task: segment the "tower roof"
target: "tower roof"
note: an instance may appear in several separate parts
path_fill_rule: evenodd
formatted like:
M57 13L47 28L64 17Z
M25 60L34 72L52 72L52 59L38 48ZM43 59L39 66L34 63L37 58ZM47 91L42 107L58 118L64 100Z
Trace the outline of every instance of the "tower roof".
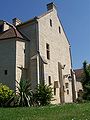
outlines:
M15 27L11 27L11 28L5 31L0 34L0 40L8 39L11 38L19 38L24 39L24 38L20 33Z

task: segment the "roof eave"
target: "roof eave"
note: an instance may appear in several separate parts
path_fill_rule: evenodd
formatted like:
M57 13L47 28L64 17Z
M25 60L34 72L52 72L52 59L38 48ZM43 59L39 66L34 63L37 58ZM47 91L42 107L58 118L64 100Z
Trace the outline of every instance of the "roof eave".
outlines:
M37 22L37 19L39 19L36 15L35 17L21 24L17 25L17 27L20 27L29 23Z

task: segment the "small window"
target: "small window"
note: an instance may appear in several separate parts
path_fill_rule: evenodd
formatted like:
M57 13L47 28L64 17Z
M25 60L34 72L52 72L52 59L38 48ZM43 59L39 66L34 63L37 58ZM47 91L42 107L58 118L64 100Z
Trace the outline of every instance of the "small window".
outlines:
M24 52L25 54L25 50L24 48Z
M54 81L54 88L58 88L59 87L58 82L59 81Z
M82 97L83 93L84 92L80 89L78 92L78 97Z
M65 83L65 87L68 88L69 88L69 83Z
M7 75L7 70L6 71L5 69L4 74Z
M46 47L49 51L49 44L47 42Z
M69 90L67 90L67 96L69 94Z
M50 86L51 84L51 76L48 76L48 82Z
M52 28L52 20L50 18L50 25Z
M47 59L50 59L50 48L48 43L46 43L46 49Z
M59 25L59 33L61 33L61 29Z
M50 51L47 51L47 59L50 59Z
M54 88L54 95L56 95L56 88Z
M0 32L3 32L3 25L0 25Z

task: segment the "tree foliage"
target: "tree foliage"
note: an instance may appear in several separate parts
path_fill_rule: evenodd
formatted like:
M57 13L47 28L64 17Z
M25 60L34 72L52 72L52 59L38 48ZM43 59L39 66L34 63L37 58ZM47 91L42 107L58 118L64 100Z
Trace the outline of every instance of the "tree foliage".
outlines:
M50 86L44 85L39 85L38 87L37 85L36 91L34 97L35 100L38 105L42 105L42 106L50 104L51 100L53 97L51 96L53 96L52 92L52 88Z
M84 78L82 82L84 92L83 97L85 100L90 100L90 64L89 66L85 60L83 64L84 74Z

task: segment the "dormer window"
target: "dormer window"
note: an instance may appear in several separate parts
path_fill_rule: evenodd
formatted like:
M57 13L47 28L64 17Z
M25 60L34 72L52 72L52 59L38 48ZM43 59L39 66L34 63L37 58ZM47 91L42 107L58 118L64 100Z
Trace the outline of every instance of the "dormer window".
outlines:
M52 20L50 18L50 25L52 28Z
M4 24L0 25L0 33L3 32L3 25Z

